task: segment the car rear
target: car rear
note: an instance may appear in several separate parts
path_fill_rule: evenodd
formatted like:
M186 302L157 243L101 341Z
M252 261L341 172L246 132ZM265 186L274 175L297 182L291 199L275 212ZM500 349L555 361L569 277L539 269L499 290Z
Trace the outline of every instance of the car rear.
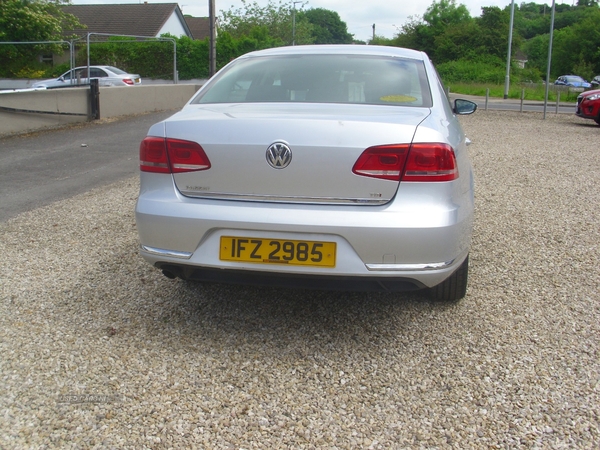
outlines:
M472 175L465 148L465 139L429 61L418 52L381 53L348 48L312 47L301 49L268 50L244 57L222 72L179 113L152 127L140 148L141 188L136 213L143 257L169 275L188 279L266 282L276 284L355 289L402 290L436 286L460 267L468 256L473 212Z
M120 69L113 66L100 66L109 72L109 76L112 82L118 85L127 86L133 86L141 84L141 78L139 74L130 74L125 71Z

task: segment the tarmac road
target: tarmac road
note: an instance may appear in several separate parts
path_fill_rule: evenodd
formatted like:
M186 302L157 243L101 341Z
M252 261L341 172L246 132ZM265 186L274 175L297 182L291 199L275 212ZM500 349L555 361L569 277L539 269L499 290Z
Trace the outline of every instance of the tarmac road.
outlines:
M136 174L139 166L139 144L146 134L151 125L173 114L176 111L164 111L142 115L84 123L57 129L0 139L0 222L27 211L85 192L93 188L114 182Z

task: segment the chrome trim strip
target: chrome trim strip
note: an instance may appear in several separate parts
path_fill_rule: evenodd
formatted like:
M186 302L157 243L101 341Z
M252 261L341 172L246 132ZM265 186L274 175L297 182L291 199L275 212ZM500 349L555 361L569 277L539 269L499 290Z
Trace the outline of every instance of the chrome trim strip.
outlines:
M211 199L234 200L263 202L286 203L302 203L325 204L353 204L382 205L388 203L391 199L353 198L317 197L304 197L288 196L266 195L222 193L209 193L203 192L200 194L196 191L192 191L180 189L180 192L185 196L202 199Z
M418 271L437 270L446 268L452 265L455 259L447 262L434 263L414 264L366 264L367 269L371 271Z
M182 252L178 251L161 249L142 245L141 246L142 251L155 255L162 257L167 257L181 259L190 259L193 253L189 252Z

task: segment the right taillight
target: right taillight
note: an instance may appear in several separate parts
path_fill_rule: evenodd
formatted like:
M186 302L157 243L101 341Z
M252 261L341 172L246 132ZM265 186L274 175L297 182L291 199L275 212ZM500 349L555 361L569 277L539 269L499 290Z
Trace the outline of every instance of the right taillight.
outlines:
M377 146L366 149L357 160L352 170L354 174L393 181L430 182L450 181L459 177L454 151L449 145L441 143L419 143L410 145L404 144Z
M148 136L140 143L140 170L145 172L164 173L180 173L210 169L211 165L209 159L200 145L195 142L176 139Z

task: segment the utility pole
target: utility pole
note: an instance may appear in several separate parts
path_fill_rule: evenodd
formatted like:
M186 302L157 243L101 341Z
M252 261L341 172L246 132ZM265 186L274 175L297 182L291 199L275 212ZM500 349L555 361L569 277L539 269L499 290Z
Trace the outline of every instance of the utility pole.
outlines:
M505 80L504 99L508 98L509 87L510 83L511 54L512 40L513 29L514 15L514 0L511 0L511 10L509 30L508 47L508 51L506 73Z
M296 18L296 4L299 3L304 3L301 1L295 1L293 2L292 21L292 45L295 46L295 42Z
M210 35L209 40L209 77L212 77L216 72L216 28L215 5L215 0L209 0L209 31Z
M543 112L543 119L546 120L546 113L548 100L550 77L552 52L553 40L554 22L555 18L555 0L552 0L551 20L550 31L550 35L548 52L547 71L546 75L545 96Z
M375 38L376 33L375 35L376 24L373 24L372 27L373 32L372 33L372 39L374 42Z

